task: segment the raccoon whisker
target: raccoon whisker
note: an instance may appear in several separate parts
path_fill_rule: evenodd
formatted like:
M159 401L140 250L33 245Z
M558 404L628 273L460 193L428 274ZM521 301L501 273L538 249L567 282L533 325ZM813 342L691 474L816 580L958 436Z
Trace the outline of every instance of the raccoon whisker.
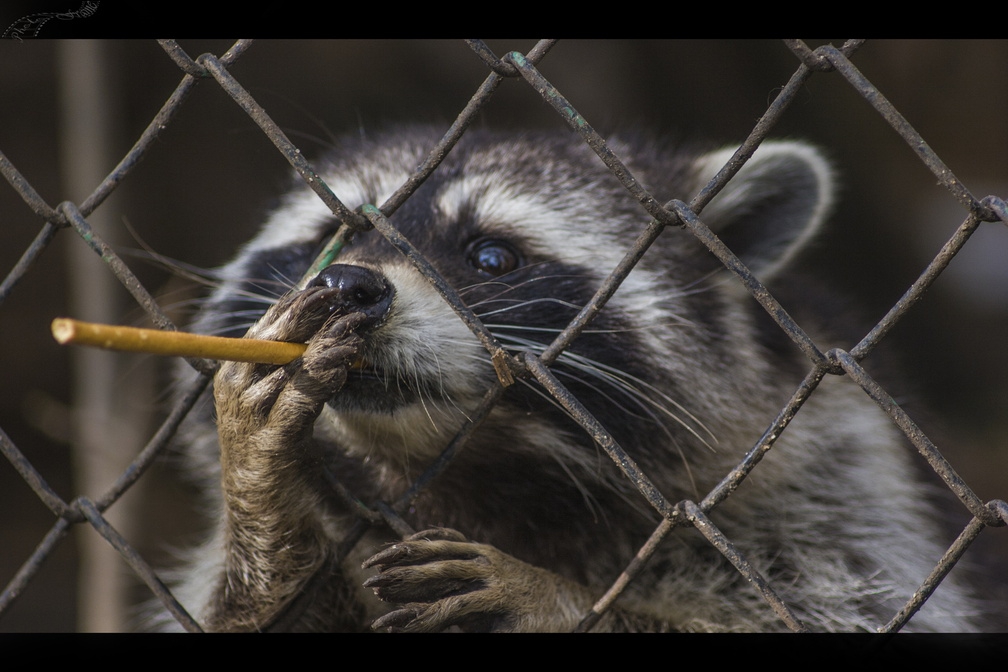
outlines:
M444 382L444 376L440 360L435 349L430 344L424 343L424 347L428 350L437 370L436 383L440 398L452 406L464 417L468 418L468 414L463 410L446 390ZM415 368L412 372L415 386L421 404L432 425L439 432L436 423L424 401L424 393L428 393L431 403L435 402L435 395L431 385L425 384L420 378L420 373Z
M662 405L656 402L642 392L637 386L645 388L647 392L654 394L683 414L716 443L718 442L716 435L697 417L689 411L680 403L647 382L607 365L581 357L575 353L569 353L570 357L576 360L583 360L589 372L598 371L606 373L605 379L618 385L620 389L672 417L713 451L715 450L711 445L678 416Z
M425 348L429 353L437 372L436 379L438 390L442 399L450 400L450 398L447 394L444 385L444 376L440 360L435 349L428 344L424 343ZM419 376L415 372L415 377L419 386Z
M418 392L417 397L424 411L424 412L434 429L435 433L440 433L438 426L431 413L424 399L424 393L418 377L415 373L414 376L414 382Z
M606 518L604 509L599 504L597 499L585 485L581 480L558 454L553 454L552 459L568 477L581 496L587 510L594 520L598 522L600 517Z
M696 278L689 282L678 287L674 288L673 292L668 294L669 297L684 297L712 291L718 286L722 285L731 277L724 272L724 269L713 269L705 274Z
M587 461L575 459L569 452L561 451L551 451L548 456L561 468L581 495L587 509L596 521L607 518L605 510L600 507L597 499L567 463L567 460L583 464L587 469ZM541 397L549 404L557 408L574 421L573 416L554 398L537 385L527 380L522 380L521 383L534 393ZM637 510L646 512L646 508L641 506L640 502L630 496L610 478L606 476L603 481L608 485L610 490L614 492L625 502ZM597 452L598 454L598 444L594 443Z
M445 387L443 373L440 361L434 348L428 344L425 344L428 350L429 350L437 368L437 381L441 399L445 401L455 408L466 420L470 420L469 413L460 406L456 401L447 391ZM478 361L487 361L487 357L481 357L474 353L465 352L464 346L472 344L468 341L459 341L458 344L460 346L457 352L467 359Z
M280 297L292 289L292 285L278 279L273 279L257 277L244 279L240 278L230 281L234 286L228 289L228 299L236 297L258 301L268 306L273 304ZM220 287L225 285L221 282Z
M483 318L505 312L538 304L555 304L562 307L572 309L575 313L581 310L582 306L551 297L545 297L543 298L524 300L513 300L513 304L492 310L480 311L479 315ZM504 299L494 299L480 302L470 308L474 308L491 303L500 303L508 301Z
M663 331L676 326L683 326L693 328L700 326L692 321L677 315L671 315L675 320L663 321L656 321L649 324L607 329L595 328L586 328L581 332L585 334L612 334L657 331ZM509 323L503 324L485 325L492 331L496 329L557 334L561 333L561 328L529 326ZM480 314L481 318L494 313ZM507 309L519 308L523 306L519 305ZM494 312L505 312L502 310Z
M641 416L631 410L594 384L589 383L572 372L561 369L556 370L557 376L564 376L583 383L632 417L646 417L650 419L659 427L680 457L695 496L700 497L699 491L688 459L685 452L670 430L649 407L654 407L671 418L685 429L711 451L716 452L712 446L691 427L676 415L647 397L631 386L625 385L622 381L605 376L600 376L593 366L578 369L611 384L629 396L645 415ZM706 430L702 423L697 423Z
M464 298L474 290L497 286L501 288L496 294L484 298L469 305L472 309L497 302L509 301L524 301L524 299L508 299L505 295L525 289L533 283L546 282L573 278L581 280L584 276L568 274L564 275L553 274L553 275L531 278L515 284L507 283L499 280L486 282L468 286L458 290L460 296ZM554 297L546 296L537 297L537 300L559 300ZM572 304L569 306L579 311L583 306Z
M684 451L669 429L648 406L656 406L675 420L700 441L709 449L713 450L708 443L679 418L665 409L661 408L650 400L639 395L633 389L618 387L632 399L644 414L643 416L631 410L603 390L597 385L589 383L573 372L557 369L556 374L583 383L631 417L647 418L653 421L675 448L681 459L695 495L699 496L697 486L688 460ZM597 376L597 372L586 369L592 376ZM601 378L607 382L612 382L605 378Z
M497 280L487 281L474 284L456 289L460 296L464 298L467 293L477 289L496 287L500 289L499 293L493 297L489 297L492 299L513 290L515 286L503 281Z
M278 285L285 288L284 293L293 289L297 288L300 280L300 275L296 278L290 278L286 272L271 265L270 269L272 272L272 281Z
M122 250L120 254L148 261L178 277L185 278L205 287L216 288L222 284L222 275L219 270L205 268L166 256L155 251L142 241L138 240L144 249L130 249ZM127 227L136 238L136 233L127 222Z
M280 283L276 283L275 291L270 287L262 283L256 283L254 289L246 289L242 291L235 292L234 296L251 302L258 303L264 306L264 310L272 305L291 289Z
M261 311L249 309L250 310L236 311L215 315L213 319L204 319L201 324L202 330L206 331L229 330L239 328L249 329L261 316Z
M279 298L280 294L265 294L261 292L254 292L250 290L241 290L235 289L229 299L229 301L235 298L244 299L246 302L262 304L263 308L254 314L257 320L266 310L270 306ZM190 307L197 307L203 309L215 306L214 302L204 298L194 298L176 302L173 307L182 307L187 309ZM224 314L215 313L212 317L219 318L224 317ZM204 314L204 321L208 316Z
M572 470L571 466L561 458L565 456L569 460L589 467L587 459L575 457L568 452L560 451L550 451L549 455L570 479L581 494L589 511L598 522L600 512L604 521L608 518L604 509L600 509L598 500ZM626 488L626 482L611 474L603 472L596 468L597 476L602 477L602 482L625 503L642 515L649 516L654 512L635 496L636 491L628 492ZM573 420L574 416L539 386L526 380L522 380L523 385L550 405L555 407ZM599 444L594 442L597 458L602 459L609 459L599 454ZM691 472L688 478L692 481Z
M601 396L631 416L650 419L660 428L679 455L694 495L699 497L699 490L686 454L670 430L652 409L657 409L681 426L711 451L716 450L698 432L679 416L645 395L638 389L629 383L628 379L655 392L679 410L716 441L715 437L706 426L679 404L643 381L623 374L617 375L617 370L572 353L564 352L559 360L573 370L565 370L561 367L555 369L556 374L585 384ZM605 383L620 391L637 406L644 415L637 414L598 386L575 373L580 372ZM523 380L523 384L573 420L573 416L553 397L531 382ZM532 352L542 352L544 345L534 341L518 338L508 333L503 339L507 344L520 345Z
M646 382L617 369L566 350L560 357L558 362L606 383L621 391L629 398L635 401L640 408L660 426L665 427L647 407L656 409L673 420L696 438L711 451L715 450L708 440L700 435L697 428L705 433L716 443L718 438L701 421L678 402ZM539 353L546 349L544 345L535 341L506 334L500 339L535 353ZM690 422L649 396L644 391L653 394L687 418ZM610 396L606 395L607 399L616 403ZM592 387L602 394L601 390ZM588 384L583 378L581 382Z
M436 401L431 387L421 375L421 373L414 364L405 370L401 363L382 373L387 390L393 378L399 394L405 396L407 391L411 390L416 393L416 397L435 433L440 433L440 429L428 404ZM441 366L436 354L429 345L424 344L433 358L437 372L437 382L440 389L442 398L454 404L445 392L443 385L443 377L441 371Z
M474 290L489 287L499 286L502 294L524 287L533 283L571 278L583 279L586 277L582 274L555 274L537 276L525 279L518 283L508 282L510 275L504 275L499 278L484 281L461 287L458 290L461 295ZM533 264L523 267L523 273L540 266L544 266L545 263Z

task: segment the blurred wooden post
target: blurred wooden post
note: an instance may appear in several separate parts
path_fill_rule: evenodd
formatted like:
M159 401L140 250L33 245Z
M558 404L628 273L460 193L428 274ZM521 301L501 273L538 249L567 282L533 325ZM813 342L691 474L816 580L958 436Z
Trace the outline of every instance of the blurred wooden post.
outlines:
M150 398L148 377L136 374L133 356L80 347L72 352L73 461L76 493L95 498L108 488L144 443L146 419L137 416L137 409L151 407L143 401ZM62 197L80 203L107 175L120 158L113 153L118 125L116 121L119 103L113 75L118 67L108 55L109 43L89 40L68 40L59 42L57 66L60 86ZM120 631L127 628L131 572L115 550L88 525L79 526L78 630L96 632ZM125 293L104 262L83 242L68 235L68 311L75 316L95 321L120 322L130 306L124 299ZM114 193L88 219L91 226L114 248L121 238ZM136 526L128 504L138 493L130 493L107 511L104 517L129 540Z

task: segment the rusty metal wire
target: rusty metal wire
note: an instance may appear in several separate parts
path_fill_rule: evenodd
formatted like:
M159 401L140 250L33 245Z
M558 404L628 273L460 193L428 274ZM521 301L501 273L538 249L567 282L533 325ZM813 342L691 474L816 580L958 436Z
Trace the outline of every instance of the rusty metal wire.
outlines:
M478 337L492 356L499 378L437 461L396 501L368 507L343 488L335 474L326 474L332 487L358 512L358 524L342 546L347 553L370 525L386 525L402 536L412 531L400 516L464 447L473 430L487 417L506 387L522 376L535 380L573 416L631 480L663 519L646 543L578 628L589 629L644 567L658 545L675 528L692 525L702 533L764 597L788 628L799 632L806 629L768 583L712 522L710 514L742 484L826 375L848 375L892 418L973 517L906 606L880 629L889 633L903 627L982 531L1008 523L1008 506L1001 500L983 502L949 464L927 436L859 364L913 306L984 221L1008 223L1008 209L1000 197L975 198L914 129L850 61L862 41L811 48L796 39L785 42L799 62L796 70L724 168L689 202L661 202L649 193L582 115L537 69L555 42L543 40L525 55L515 51L499 58L480 40L468 40L469 47L490 71L429 156L385 203L366 206L354 213L338 200L302 153L229 70L253 44L242 39L219 57L207 53L193 59L173 40L159 42L167 57L179 67L182 79L139 138L114 169L81 203L48 204L8 159L0 152L0 172L40 222L39 233L0 285L1 304L59 235L78 237L95 251L153 322L162 329L175 329L174 324L124 261L91 228L86 219L122 183L174 119L196 86L216 84L252 119L346 229L343 235L374 227L414 263ZM704 207L753 154L810 77L843 77L914 151L925 166L968 212L963 224L886 316L852 350L823 352L767 290L701 220ZM809 359L810 370L787 404L737 466L699 502L670 502L634 461L551 373L550 365L591 322L661 232L669 225L688 229L724 263ZM387 220L440 164L505 80L527 84L590 146L652 219L589 303L541 355L515 358L507 352L439 274ZM90 525L120 552L139 577L187 630L199 630L199 625L184 611L150 565L103 516L162 453L210 380L215 367L209 362L191 361L199 376L119 480L99 497L63 500L0 428L0 451L54 516L53 527L0 594L0 619L75 525Z

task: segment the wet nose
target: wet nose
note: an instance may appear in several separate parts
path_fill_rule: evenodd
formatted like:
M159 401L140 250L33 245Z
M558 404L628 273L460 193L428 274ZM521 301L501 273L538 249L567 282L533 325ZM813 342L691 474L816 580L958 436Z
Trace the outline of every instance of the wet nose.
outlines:
M339 290L332 307L332 311L346 314L358 312L363 313L366 317L362 327L372 327L379 323L387 314L390 308L394 292L392 285L383 275L373 270L358 266L343 264L333 264L322 271L309 283L308 287L327 287Z

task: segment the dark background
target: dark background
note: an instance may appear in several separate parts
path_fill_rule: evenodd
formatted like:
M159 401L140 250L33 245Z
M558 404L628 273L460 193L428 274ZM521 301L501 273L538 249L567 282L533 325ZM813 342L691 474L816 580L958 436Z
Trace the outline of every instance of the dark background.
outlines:
M861 303L869 320L881 319L967 215L883 120L838 74L814 74L772 135L810 139L831 155L843 184L832 225L804 262ZM888 338L909 366L893 390L981 499L1008 498L1008 232L1002 224L985 224L937 283ZM252 234L265 208L288 180L290 167L253 123L213 81L202 82L144 160L101 208L119 230L122 255L146 245L162 255L200 268L221 264ZM562 40L541 64L541 71L595 128L641 126L665 135L740 143L799 64L781 41L606 41ZM309 157L323 150L331 136L399 121L451 122L486 76L486 67L462 41L264 41L256 43L230 70ZM1008 41L868 41L852 61L893 103L976 197L1008 194ZM64 231L0 308L0 426L64 499L77 496L68 441L71 410L70 353L51 342L48 322L70 309L65 258L76 237ZM85 193L67 193L60 150L59 40L27 39L0 41L0 149L50 205L84 198ZM139 136L181 79L180 71L152 39L103 42L110 88L107 112L115 122L109 171ZM89 627L77 624L77 547L68 538L0 621L0 631L65 631ZM6 461L0 462L0 585L6 584L55 521ZM148 477L136 507L142 513L128 539L155 562L167 543L185 543L186 492L163 465ZM521 81L505 82L477 123L492 126L560 126L560 118ZM0 276L8 272L42 225L8 184L0 182ZM134 254L125 260L181 322L194 286ZM155 421L163 411L166 364L147 360L121 374L125 386L139 378L154 381L150 397L139 397L121 411ZM1008 539L1002 529L985 531L968 558L1005 575ZM188 54L224 53L231 40L179 40ZM534 41L491 40L494 52L527 51ZM124 300L120 322L145 326L142 313ZM42 26L39 37L65 36L73 22Z

